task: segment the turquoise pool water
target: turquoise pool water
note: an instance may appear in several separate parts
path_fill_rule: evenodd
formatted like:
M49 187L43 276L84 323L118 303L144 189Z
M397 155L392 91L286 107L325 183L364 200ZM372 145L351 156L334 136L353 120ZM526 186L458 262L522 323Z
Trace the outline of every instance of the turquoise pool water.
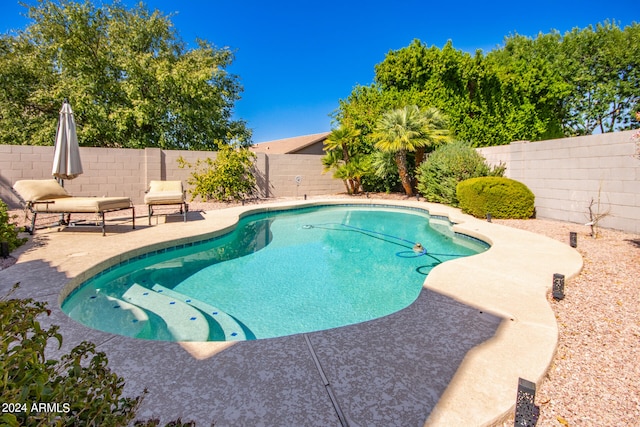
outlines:
M241 220L234 231L215 239L176 247L135 258L107 270L84 283L64 301L62 308L71 318L92 328L136 338L173 341L228 341L267 338L320 330L353 324L385 316L406 307L416 300L428 271L442 262L479 253L489 248L482 241L452 233L448 220L441 218L430 218L426 211L387 207L357 206L324 206L249 215ZM413 248L418 241L424 248Z

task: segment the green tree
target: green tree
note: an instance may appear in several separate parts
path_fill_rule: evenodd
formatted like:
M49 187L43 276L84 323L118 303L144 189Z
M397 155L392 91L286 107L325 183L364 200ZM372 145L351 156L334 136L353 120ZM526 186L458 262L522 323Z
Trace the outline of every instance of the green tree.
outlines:
M192 187L190 191L192 200L196 197L200 197L205 201L213 199L223 201L241 200L254 193L256 186L256 178L253 172L256 155L247 148L227 145L219 150L215 159L207 158L203 160L197 160L195 164L188 163L181 157L177 160L181 168L187 167L195 169L191 172L191 176L187 181Z
M378 83L367 86L357 85L346 100L339 100L339 107L333 114L334 121L340 126L352 127L360 132L361 150L368 153L374 152L373 144L368 137L374 130L377 121L381 115L388 111L401 108L407 105L417 105L421 107L429 107L425 104L423 94L415 90L398 90L394 88L384 88Z
M390 111L382 115L376 124L376 128L372 135L376 148L382 151L393 153L396 161L401 182L407 196L413 196L413 180L408 166L407 157L408 152L414 152L418 149L433 145L436 140L435 134L445 133L443 129L435 129L431 126L436 122L429 120L438 114L430 110L430 115L424 113L414 105ZM437 124L443 124L441 119Z
M406 47L388 52L383 61L375 66L375 80L371 86L356 86L347 99L340 101L339 109L334 116L340 124L348 121L361 131L364 141L369 140L378 119L386 111L414 104L423 109L435 107L448 117L450 129L458 139L470 142L474 147L507 144L516 140L538 140L634 128L633 113L640 109L640 24L634 23L622 29L616 25L606 22L583 30L575 29L562 36L556 31L531 38L515 34L505 38L504 45L486 54L478 50L473 55L454 48L451 40L441 48L426 45L417 39Z
M468 141L477 146L506 144L519 139L537 140L549 135L558 136L559 120L556 111L561 99L552 97L546 89L548 73L544 71L528 75L527 60L512 60L508 53L494 60L484 56L480 50L471 55L454 48L451 40L441 49L434 46L428 48L418 40L414 40L409 46L387 54L384 61L376 66L375 80L383 91L395 90L405 92L419 93L416 104L422 108L433 106L442 111L450 120L450 127L459 139Z
M424 126L424 132L425 144L421 145L416 148L416 156L415 163L417 167L423 162L426 148L432 150L444 143L450 141L451 135L448 126L448 119L436 108L432 107L422 111L422 117L425 121Z
M325 173L334 170L333 177L342 180L345 187L347 193L352 194L353 188L349 184L346 179L342 178L343 174L338 170L344 165L344 161L341 152L337 150L327 151L325 155L321 159L323 167L323 173Z
M349 194L357 194L361 189L361 178L368 173L369 166L363 154L359 152L360 135L360 131L352 127L342 125L331 132L325 141L324 148L327 153L322 160L326 171L334 169L334 177L342 179Z
M68 98L74 108L80 145L133 148L148 147L207 150L231 142L250 144L251 133L242 120L232 120L233 106L242 89L237 77L226 71L233 61L233 54L228 48L220 49L205 41L198 39L196 48L188 49L175 30L169 16L157 11L149 12L142 2L132 9L126 9L119 2L95 4L87 0L83 3L66 0L38 0L37 5L27 7L32 23L28 28L14 36L6 34L0 37L0 144L53 145L59 108L64 98Z
M353 128L345 126L340 126L339 128L333 129L325 141L324 145L326 151L340 150L342 153L342 159L346 162L348 162L350 157L348 148L353 147L357 144L360 133L359 131Z
M394 154L390 152L376 151L370 155L371 157L371 165L374 176L372 180L373 182L379 180L384 191L388 193L395 189L398 185L398 172L394 156ZM375 182L374 182L372 187L375 189Z
M491 123L505 128L505 137L511 141L518 140L539 140L563 137L562 123L564 118L563 101L571 92L571 86L561 73L558 65L561 60L561 36L556 31L549 34L539 34L535 39L515 34L505 39L504 47L489 52L484 61L485 67L493 73L494 80L492 97L499 97L506 103L507 109L499 102L500 108L495 116L502 124Z
M572 90L563 101L565 117L563 124L566 135L586 135L597 131L601 133L632 128L633 115L640 107L640 24L635 23L622 29L614 23L607 22L583 29L574 29L564 35L561 45L562 58L554 63L562 77L568 81Z

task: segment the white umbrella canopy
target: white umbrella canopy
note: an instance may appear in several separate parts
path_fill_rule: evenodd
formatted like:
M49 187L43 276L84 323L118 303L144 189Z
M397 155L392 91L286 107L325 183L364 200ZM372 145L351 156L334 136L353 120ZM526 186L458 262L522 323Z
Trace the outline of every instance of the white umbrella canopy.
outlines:
M63 180L68 180L73 179L83 173L78 144L75 121L71 107L67 100L65 99L61 108L56 136L52 175L57 178Z

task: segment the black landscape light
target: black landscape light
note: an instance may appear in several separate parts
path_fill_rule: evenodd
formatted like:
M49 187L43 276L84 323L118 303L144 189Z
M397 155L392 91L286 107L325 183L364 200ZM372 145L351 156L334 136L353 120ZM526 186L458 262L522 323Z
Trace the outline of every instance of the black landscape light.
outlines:
M564 292L565 277L563 274L555 273L553 276L553 295L554 299L559 300L563 300L565 295Z
M538 406L535 405L535 400L536 386L533 382L520 378L519 377L515 414L514 426L535 426L539 417L540 410Z
M8 242L2 241L4 242L0 242L0 256L3 258L8 258L9 256L9 249Z
M570 232L570 245L572 248L576 248L577 246L577 233L575 232Z
M492 218L491 213L487 213L486 216L487 222L492 222Z

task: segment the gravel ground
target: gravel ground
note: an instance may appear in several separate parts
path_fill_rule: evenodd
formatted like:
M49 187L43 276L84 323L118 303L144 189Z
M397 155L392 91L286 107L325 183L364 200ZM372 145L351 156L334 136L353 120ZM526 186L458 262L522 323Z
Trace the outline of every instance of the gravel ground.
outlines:
M559 327L559 341L556 357L536 395L536 403L540 408L539 426L640 426L640 303L640 235L601 229L596 240L590 236L590 229L582 225L548 220L494 220L494 222L544 235L569 244L569 232L578 232L578 249L584 259L584 268L578 276L565 283L565 299L557 301L549 296L549 302L555 312ZM190 211L218 209L235 205L222 203L190 203ZM0 268L9 267L15 260L11 258L1 261ZM384 194L371 197L393 199L404 197ZM14 211L20 223L24 223L22 211ZM136 206L137 215L147 210L145 206ZM264 201L256 200L247 203L260 203ZM514 425L512 420L503 425Z
M559 302L549 298L557 318L559 329L559 341L556 357L536 395L536 404L540 406L539 426L640 426L640 306L640 235L601 229L596 240L590 236L590 228L583 225L537 219L533 220L493 220L499 223L541 234L569 244L569 232L578 232L577 249L584 258L584 268L577 277L565 283L565 298Z

